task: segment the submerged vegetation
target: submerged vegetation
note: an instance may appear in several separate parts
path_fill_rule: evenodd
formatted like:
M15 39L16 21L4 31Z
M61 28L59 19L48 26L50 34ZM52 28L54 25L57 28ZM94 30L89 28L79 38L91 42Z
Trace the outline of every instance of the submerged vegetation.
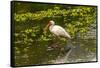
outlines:
M15 25L15 30L13 44L15 50L14 54L15 52L14 60L15 58L15 64L16 66L27 65L35 65L44 64L48 64L52 63L51 60L55 60L58 56L62 56L62 53L60 48L55 49L51 51L47 51L48 47L52 45L55 45L54 37L49 31L46 33L43 32L44 28L47 24L49 20L53 20L57 23L56 24L61 26L66 29L66 31L70 34L72 38L72 42L75 47L79 46L79 51L77 50L77 48L73 50L73 51L69 57L69 63L75 61L76 63L78 59L82 59L82 60L78 62L85 62L87 58L87 57L89 58L87 59L92 58L88 55L93 54L94 57L96 53L96 9L98 9L94 6L89 6L65 5L46 4L34 3L18 2L14 2L12 3L14 7L12 10L13 14L13 20L15 20L11 23ZM60 47L64 47L68 41L63 38L61 38L61 40L56 41L60 44L56 44L59 45ZM81 53L76 54L75 52L79 52L80 50ZM91 61L92 60L87 60L87 61ZM85 54L83 55L84 54L80 54L83 53ZM63 56L65 55L64 53ZM68 61L63 61L66 62ZM85 60L83 60L84 58ZM77 51L74 51L75 50Z

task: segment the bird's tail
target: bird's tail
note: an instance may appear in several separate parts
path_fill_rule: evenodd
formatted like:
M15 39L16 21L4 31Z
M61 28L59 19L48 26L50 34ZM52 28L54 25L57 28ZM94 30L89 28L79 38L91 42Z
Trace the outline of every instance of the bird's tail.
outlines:
M66 37L70 39L71 39L71 37L68 32L65 32L64 36L65 34L65 38Z

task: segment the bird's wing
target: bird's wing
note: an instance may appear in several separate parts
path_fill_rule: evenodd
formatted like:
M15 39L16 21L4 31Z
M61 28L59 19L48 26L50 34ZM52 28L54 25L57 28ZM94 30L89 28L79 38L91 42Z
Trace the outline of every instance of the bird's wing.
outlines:
M53 27L53 31L52 29L53 33L54 33L59 36L63 36L66 37L71 38L69 34L65 31L65 29L60 26L56 25Z

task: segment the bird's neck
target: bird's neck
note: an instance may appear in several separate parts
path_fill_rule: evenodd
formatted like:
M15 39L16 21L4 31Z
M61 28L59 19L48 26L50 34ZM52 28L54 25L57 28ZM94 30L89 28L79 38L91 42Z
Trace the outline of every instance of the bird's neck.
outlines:
M49 25L49 30L52 31L52 29L54 26L55 25L51 25L50 27Z

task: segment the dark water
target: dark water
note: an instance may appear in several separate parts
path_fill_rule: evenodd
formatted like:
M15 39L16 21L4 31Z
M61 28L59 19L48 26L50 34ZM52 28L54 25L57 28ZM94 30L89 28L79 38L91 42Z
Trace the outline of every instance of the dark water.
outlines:
M56 58L56 59L48 61L52 63L50 64L54 63L56 64L57 63L69 63L82 62L95 61L96 61L96 40L92 39L87 39L89 40L84 39L86 40L83 39L79 41L81 42L80 43L74 42L76 41L72 42L73 44L73 48L67 52L64 50L65 52L64 53L62 52L59 54L58 55ZM62 57L61 55L62 53ZM68 45L67 44L67 46L68 46Z
M96 61L96 40L94 39L82 39L78 42L75 40L73 40L71 44L73 45L73 48L67 51L66 50L64 47L69 45L70 44L65 44L63 45L59 43L54 43L56 42L51 43L48 47L48 45L38 45L37 47L37 45L23 48L20 52L16 51L16 57L15 55L16 61L16 65L20 66L21 65L31 65L46 64L51 64L64 63L68 63L81 62ZM37 44L39 43L34 43Z

